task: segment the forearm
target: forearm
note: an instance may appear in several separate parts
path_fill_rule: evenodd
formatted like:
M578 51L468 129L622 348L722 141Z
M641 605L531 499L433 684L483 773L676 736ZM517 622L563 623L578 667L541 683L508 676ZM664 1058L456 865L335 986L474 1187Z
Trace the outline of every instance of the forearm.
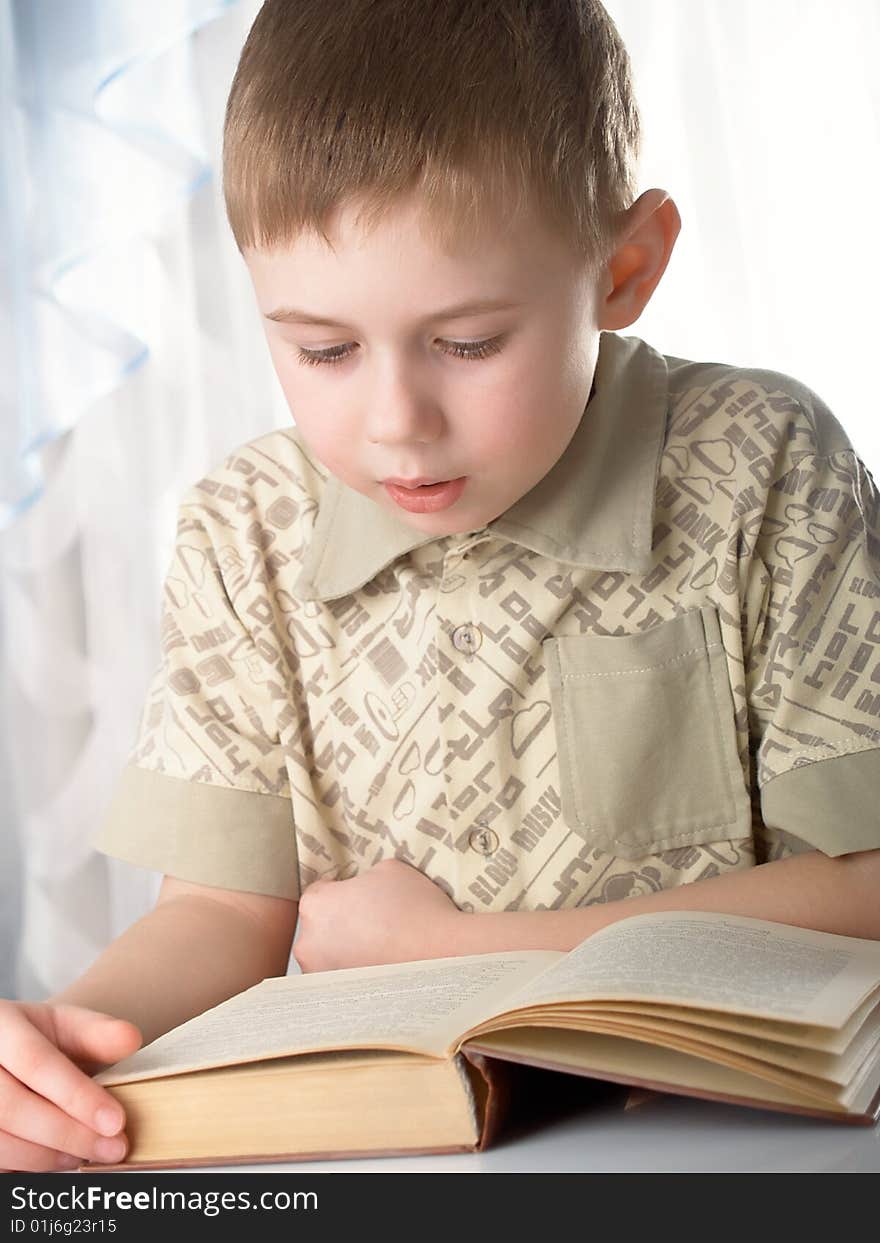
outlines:
M287 957L281 962L278 949L270 944L257 922L243 913L211 900L186 896L165 901L133 924L106 948L81 977L47 1001L79 1005L129 1020L141 1030L145 1044L181 1023L271 975L283 975L287 969Z
M699 911L735 914L855 937L880 940L880 850L831 857L815 851L654 893L602 904L557 911L521 911L464 915L457 921L456 944L446 952L457 955L521 949L551 949L567 951L604 926L630 916L667 911Z

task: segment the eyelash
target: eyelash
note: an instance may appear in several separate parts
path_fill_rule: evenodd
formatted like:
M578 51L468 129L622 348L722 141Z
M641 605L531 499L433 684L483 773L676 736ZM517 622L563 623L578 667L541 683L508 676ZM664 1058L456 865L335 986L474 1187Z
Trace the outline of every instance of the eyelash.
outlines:
M503 336L485 340L470 342L446 342L449 348L444 351L454 357L468 361L477 361L499 353L503 345ZM308 365L336 364L351 356L351 349L346 346L337 346L325 350L315 351L308 351L298 348L298 361Z

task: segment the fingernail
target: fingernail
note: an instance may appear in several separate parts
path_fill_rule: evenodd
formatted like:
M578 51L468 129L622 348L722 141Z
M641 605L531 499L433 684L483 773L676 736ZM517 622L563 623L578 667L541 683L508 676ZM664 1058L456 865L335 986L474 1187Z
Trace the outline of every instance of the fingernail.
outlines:
M57 1168L61 1170L69 1170L77 1167L86 1159L70 1155L66 1155L59 1158L57 1164Z
M119 1137L111 1139L103 1139L96 1142L95 1149L95 1154L98 1160L108 1162L116 1162L121 1160L125 1152L126 1148L125 1142Z
M105 1107L98 1110L95 1119L96 1128L104 1135L114 1135L122 1127L124 1120L119 1111L110 1107Z

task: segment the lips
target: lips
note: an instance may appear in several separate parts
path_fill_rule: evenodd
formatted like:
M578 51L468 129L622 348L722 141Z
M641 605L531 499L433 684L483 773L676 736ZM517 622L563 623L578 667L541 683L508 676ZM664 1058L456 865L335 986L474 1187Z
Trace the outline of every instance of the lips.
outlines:
M416 486L402 486L386 480L383 485L390 498L399 506L409 512L423 514L435 513L450 507L459 500L465 488L467 481L467 477L460 477L456 479L442 481L432 484L423 484Z
M446 479L422 477L409 480L392 477L388 477L382 482L406 488L413 490L418 487L423 486L429 486L440 483L449 481Z

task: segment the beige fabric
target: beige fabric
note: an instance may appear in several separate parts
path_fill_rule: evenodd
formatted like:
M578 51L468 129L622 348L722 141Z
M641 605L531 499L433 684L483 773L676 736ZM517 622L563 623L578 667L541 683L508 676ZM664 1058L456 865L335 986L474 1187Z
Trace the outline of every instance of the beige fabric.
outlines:
M465 910L556 908L611 900L689 882L811 847L834 854L880 846L880 823L865 792L880 789L880 523L877 488L837 421L811 390L782 374L665 357L637 338L603 332L593 395L567 451L541 483L485 529L432 540L327 474L291 427L246 444L188 492L181 506L176 550L165 587L164 658L151 688L131 766L154 775L145 788L128 776L95 844L108 853L209 884L292 896L317 877L346 877L394 854L425 871ZM250 834L254 850L244 865L241 844Z
M295 897L296 855L289 798L270 795L254 798L250 791L176 778L131 764L124 770L108 815L93 844L113 855L120 822L125 826L125 855L141 865L183 879L213 886L236 888L288 898Z
M648 853L749 832L751 809L738 758L731 697L718 618L714 606L708 604L631 635L584 634L548 639L544 642L553 712L561 745L558 757L563 818L589 841L614 854L635 860ZM650 728L633 727L637 722L650 722ZM644 816L644 807L651 806L650 820Z
M878 836L880 781L880 751L874 749L850 754L840 754L820 762L809 760L768 782L762 792L763 818L768 826L797 825L800 837L804 843L833 854L878 848Z

